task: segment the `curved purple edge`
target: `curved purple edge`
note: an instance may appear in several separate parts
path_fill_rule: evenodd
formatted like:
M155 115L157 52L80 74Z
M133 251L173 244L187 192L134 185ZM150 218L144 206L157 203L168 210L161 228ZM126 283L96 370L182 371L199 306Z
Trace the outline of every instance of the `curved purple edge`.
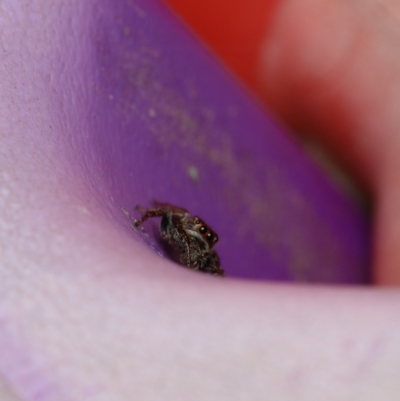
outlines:
M59 61L63 69L61 87L67 87L71 76L80 83L64 101L63 111L72 133L67 145L71 148L71 162L76 172L84 176L100 204L115 221L128 227L130 223L120 209L124 208L137 217L135 205L149 206L152 198L181 206L202 217L219 234L220 240L216 247L228 276L257 279L338 283L368 283L369 262L370 224L366 213L313 165L298 146L192 36L162 3L152 0L104 0L85 3L86 13L75 23L73 35L79 35L80 47L68 49L64 60ZM157 221L151 221L145 227L152 241L157 241ZM140 235L131 231L132 238L140 239Z

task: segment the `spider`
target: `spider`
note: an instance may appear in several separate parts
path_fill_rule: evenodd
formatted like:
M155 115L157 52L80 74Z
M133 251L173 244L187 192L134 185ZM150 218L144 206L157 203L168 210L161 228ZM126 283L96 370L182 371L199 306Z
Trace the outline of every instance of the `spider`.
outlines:
M179 260L181 264L189 268L214 275L225 276L224 270L220 266L220 260L216 252L212 249L218 240L216 233L197 216L191 217L189 213L186 209L163 202L153 201L152 203L154 207L149 209L138 206L135 207L142 215L140 219L134 222L137 228L145 221L150 218L157 217L162 217L161 221L160 230L162 238L177 251Z

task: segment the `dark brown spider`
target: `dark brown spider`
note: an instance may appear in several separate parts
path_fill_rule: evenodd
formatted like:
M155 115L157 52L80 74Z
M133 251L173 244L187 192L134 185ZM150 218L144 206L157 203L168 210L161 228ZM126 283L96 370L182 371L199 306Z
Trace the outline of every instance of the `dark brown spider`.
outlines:
M191 217L187 210L167 203L152 201L154 208L148 209L136 205L137 210L142 213L142 217L134 223L137 228L145 221L150 218L157 217L162 217L161 221L160 230L162 238L178 252L179 260L181 264L192 269L215 275L224 276L225 274L220 265L220 260L216 252L212 249L218 240L218 237L212 229L208 226L197 216Z

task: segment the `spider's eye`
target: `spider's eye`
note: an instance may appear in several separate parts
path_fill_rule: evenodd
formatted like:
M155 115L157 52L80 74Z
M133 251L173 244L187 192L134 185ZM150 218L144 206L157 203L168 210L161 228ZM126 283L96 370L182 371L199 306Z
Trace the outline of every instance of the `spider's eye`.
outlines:
M200 233L203 234L207 231L207 227L205 226L201 226L199 230Z
M200 220L196 217L194 219L194 224L196 225L200 224Z
M209 240L213 240L214 236L212 232L209 232L207 235L207 239Z
M214 243L218 242L218 237L215 233L214 236L214 240L213 238Z

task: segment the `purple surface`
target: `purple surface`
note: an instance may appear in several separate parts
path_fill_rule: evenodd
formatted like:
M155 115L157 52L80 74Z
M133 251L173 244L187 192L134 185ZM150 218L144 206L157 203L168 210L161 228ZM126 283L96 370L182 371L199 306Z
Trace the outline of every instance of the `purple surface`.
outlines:
M227 275L246 278L338 283L365 283L368 276L369 224L366 216L351 199L337 189L307 158L300 149L190 34L162 3L149 0L104 0L87 4L88 20L77 65L67 67L66 74L80 74L82 102L71 102L66 111L78 127L71 138L74 160L82 161L74 167L80 171L104 208L117 221L128 225L126 217L119 211L122 206L135 216L134 205L149 206L152 198L187 208L210 224L219 235L220 241L216 247ZM154 235L151 225L158 226L159 220L145 226L150 235ZM132 237L141 238L131 230Z

